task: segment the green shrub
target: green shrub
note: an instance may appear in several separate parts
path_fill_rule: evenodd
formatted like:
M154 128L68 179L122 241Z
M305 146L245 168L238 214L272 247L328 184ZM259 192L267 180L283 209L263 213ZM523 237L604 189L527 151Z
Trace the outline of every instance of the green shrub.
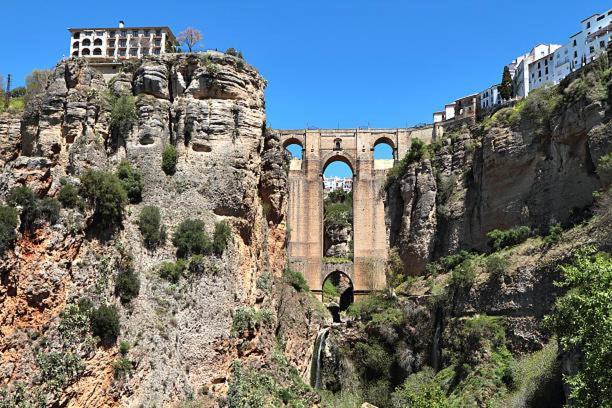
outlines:
M340 294L337 287L330 281L332 280L326 280L323 286L323 295L324 299L329 300L335 300L339 298Z
M204 229L204 224L201 220L195 219L187 219L180 223L173 235L172 243L177 249L177 255L181 258L187 258L194 254L210 254L212 250L212 244L210 239Z
M240 334L246 331L254 331L259 329L262 324L270 324L273 319L272 312L268 309L263 309L257 310L250 307L242 307L235 309L233 317L232 327L231 331L232 335Z
M81 183L79 191L80 195L86 199L89 204L93 206L94 210L94 215L99 221L120 222L123 215L124 208L127 201L127 194L121 182L116 175L107 172L94 170L87 170L81 177Z
M128 359L124 357L120 357L120 358L114 361L113 363L114 375L115 379L121 379L127 377L131 373L133 366L132 362Z
M451 407L444 392L434 378L436 373L429 367L424 367L422 370L409 376L400 387L398 387L392 396L393 407L398 408L410 407L413 408L442 408Z
M547 245L551 245L555 244L559 242L561 238L563 230L560 224L558 223L557 223L550 227L548 234L544 237L544 243Z
M455 267L452 271L450 281L450 285L455 288L461 288L466 289L472 286L476 276L475 268L474 267L474 263L471 259L467 259L460 264Z
M135 100L132 95L122 95L118 97L111 96L109 102L111 103L110 126L111 132L118 136L126 137L131 130L137 119Z
M356 343L354 350L355 361L359 361L358 369L361 370L361 374L364 379L369 380L382 377L385 378L389 377L392 364L393 364L393 358L390 352L380 344L376 342L360 342L362 341Z
M33 191L28 187L24 186L20 186L11 189L8 194L6 200L7 204L13 207L21 207L21 226L23 230L30 229L34 224L38 215L37 206L37 198Z
M421 140L417 138L414 138L411 143L410 148L406 155L387 172L387 177L385 185L387 187L404 176L407 168L410 164L418 162L424 159L430 158L430 153L427 145Z
M458 265L467 260L474 258L474 254L464 250L462 250L455 254L446 256L439 259L439 264L441 264L446 270L450 270L454 268Z
M138 223L139 227L145 246L151 249L156 247L165 241L165 230L161 222L161 216L159 208L151 205L143 207L140 213Z
M553 117L557 112L558 108L562 100L562 96L559 92L558 86L553 87L536 89L529 93L520 111L520 121L525 126L534 129L536 134L540 136L550 134L551 130L551 121Z
M12 207L8 206L0 205L0 253L2 253L13 243L16 238L16 234L15 230L18 224L18 213L16 209Z
M175 262L165 262L160 265L159 273L162 278L174 283L177 283L184 274L187 267L187 263L182 259L180 259Z
M503 256L496 254L492 254L486 258L485 263L485 267L488 273L494 276L498 277L504 274L508 266L508 262Z
M36 361L40 369L40 374L42 382L51 390L58 391L70 384L82 374L86 366L78 355L68 352L51 352L49 353L40 353L36 355Z
M115 307L104 304L99 307L91 310L90 317L90 323L93 334L99 338L105 344L113 344L120 333L120 324L119 315Z
M58 199L62 206L66 208L82 208L83 204L82 200L78 194L78 188L72 184L68 183L64 183L60 189L58 195Z
M213 237L213 250L216 255L222 255L226 249L230 241L231 237L231 229L229 225L226 221L221 221L217 223L216 222Z
M206 265L206 259L201 255L193 255L189 260L189 264L188 268L190 273L194 275L201 275L204 273Z
M295 271L288 267L286 267L284 271L284 278L287 283L293 287L296 291L301 292L307 292L310 290L306 281L302 273Z
M487 233L487 237L489 240L489 246L496 251L506 247L516 245L523 242L529 238L531 231L529 227L525 226L520 226L506 230L500 230L496 229Z
M131 269L119 272L116 278L115 287L115 294L119 296L122 303L129 303L130 301L138 296L140 288L140 280L137 273Z
M176 166L178 161L178 151L173 145L169 144L164 148L162 155L162 169L167 175L171 175L175 174L176 170Z
M257 289L261 290L265 292L269 292L272 286L272 277L270 273L266 272L263 274L257 279L256 284Z
M139 203L142 199L142 192L143 188L142 175L140 171L132 167L128 161L122 160L117 169L116 174L123 186L130 203Z
M565 295L557 299L552 314L545 319L545 325L555 333L564 352L578 352L581 357L576 372L564 378L571 391L569 404L578 407L603 407L612 406L612 383L610 379L610 363L612 356L612 331L610 301L612 290L612 257L607 253L596 253L594 248L588 247L580 251L570 265L561 266L562 280L558 285L569 290Z
M121 341L119 347L119 351L122 356L123 356L127 355L131 347L129 342L125 341Z
M52 226L59 220L60 214L60 204L58 200L50 197L46 197L37 201L37 218L47 220Z

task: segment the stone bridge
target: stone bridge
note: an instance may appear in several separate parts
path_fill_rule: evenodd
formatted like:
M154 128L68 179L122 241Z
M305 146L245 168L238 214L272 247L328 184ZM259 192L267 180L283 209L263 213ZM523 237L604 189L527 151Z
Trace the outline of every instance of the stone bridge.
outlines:
M431 126L417 128L389 129L277 130L284 147L295 143L302 147L302 159L291 159L289 174L288 226L289 236L288 252L290 265L294 270L302 272L312 290L317 293L321 293L323 284L328 275L338 270L351 278L356 297L385 287L385 268L387 256L387 235L385 222L384 187L387 171L396 161L404 156L413 138L419 138L427 143L431 141L433 130ZM352 264L331 265L323 263L323 174L327 165L335 161L342 161L350 167L353 173L353 230L354 256ZM374 160L374 146L386 142L393 150L393 160Z

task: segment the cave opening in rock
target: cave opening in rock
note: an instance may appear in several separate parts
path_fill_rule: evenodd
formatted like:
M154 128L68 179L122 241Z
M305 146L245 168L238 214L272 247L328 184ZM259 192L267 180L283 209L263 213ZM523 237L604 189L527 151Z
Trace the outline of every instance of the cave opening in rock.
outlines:
M352 262L353 254L353 172L348 161L334 159L329 161L324 168L323 177L323 250L324 262L341 263Z
M348 275L340 271L334 271L324 280L322 290L322 300L332 315L334 322L339 323L341 322L345 312L354 300L354 291L352 281Z

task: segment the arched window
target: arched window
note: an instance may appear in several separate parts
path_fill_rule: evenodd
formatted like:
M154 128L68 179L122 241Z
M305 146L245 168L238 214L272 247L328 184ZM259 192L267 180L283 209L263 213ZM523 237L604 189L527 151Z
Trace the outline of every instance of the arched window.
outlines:
M72 56L78 57L79 53L78 51L74 51L72 54Z
M323 252L324 262L328 262L324 259L333 257L334 261L352 262L353 254L353 172L346 158L342 157L341 159L331 159L323 169Z
M102 55L102 50L99 48L95 48L93 51L93 55L99 56Z
M79 41L75 41L73 44L73 48L79 48Z
M73 38L75 39L79 39L80 37L80 32L76 32L73 34Z
M102 39L98 38L94 40L94 46L102 46L103 42L102 43Z
M334 149L332 150L342 150L341 143L341 139L338 138L334 140Z
M91 40L89 39L85 39L82 41L82 45L85 46L90 46L91 44Z
M90 54L90 50L86 48L87 49L83 49L81 53L84 56L89 56Z

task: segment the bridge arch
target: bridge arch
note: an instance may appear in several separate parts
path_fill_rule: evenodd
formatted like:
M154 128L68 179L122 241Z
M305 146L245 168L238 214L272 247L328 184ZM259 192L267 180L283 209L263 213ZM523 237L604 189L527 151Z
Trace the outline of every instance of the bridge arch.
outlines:
M354 302L354 286L352 278L346 273L340 270L336 270L326 275L321 289L322 293L322 300L324 304L326 304L332 315L334 322L341 322L341 314L347 310L350 305Z
M321 169L321 174L324 174L328 166L332 163L338 161L342 162L348 165L354 177L356 173L356 165L354 157L350 154L344 151L334 151L328 153L324 155L321 161L322 164Z
M397 147L395 142L391 138L384 136L376 139L371 149L374 159L381 159L386 160L393 159L397 160ZM385 152L385 146L387 146L387 152ZM382 152L383 157L379 157Z

